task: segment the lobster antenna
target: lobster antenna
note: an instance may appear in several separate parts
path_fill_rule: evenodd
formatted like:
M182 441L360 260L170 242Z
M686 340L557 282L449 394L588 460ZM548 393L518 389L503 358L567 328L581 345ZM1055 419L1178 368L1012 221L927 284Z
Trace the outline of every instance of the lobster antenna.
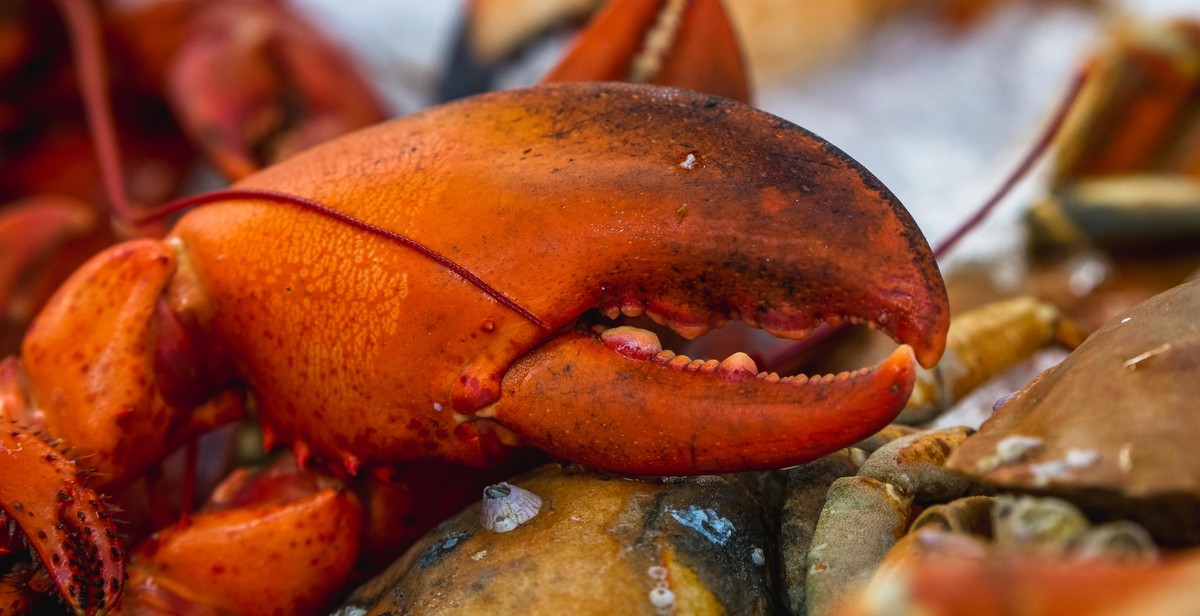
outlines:
M66 24L74 58L84 108L95 153L100 169L102 183L109 202L112 216L121 221L132 220L132 209L126 192L122 175L123 168L106 85L107 77L104 67L104 56L96 11L89 0L55 0Z
M1060 102L1050 121L1030 150L985 204L933 249L933 256L939 259L943 257L964 237L982 222L1009 193L1019 180L1026 176L1032 167L1045 153L1058 135L1069 113L1087 80L1088 71L1086 66L1076 73L1065 95Z
M447 269L478 288L497 302L517 313L543 330L549 330L550 326L534 313L483 280L464 266L412 238L378 226L333 209L326 205L303 197L275 191L252 189L228 189L208 192L179 199L149 211L133 219L133 224L142 225L157 221L183 210L230 199L256 200L291 205L336 221L407 247Z

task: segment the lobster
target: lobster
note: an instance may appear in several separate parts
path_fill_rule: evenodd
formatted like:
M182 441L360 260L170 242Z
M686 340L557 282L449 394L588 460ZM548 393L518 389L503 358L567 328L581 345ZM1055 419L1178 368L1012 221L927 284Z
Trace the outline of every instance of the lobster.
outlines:
M354 133L248 177L230 190L199 197L165 240L133 240L102 251L68 280L30 327L20 356L0 364L0 409L24 443L38 440L24 430L68 444L90 477L55 472L59 488L6 481L0 488L0 505L38 553L73 610L100 614L122 594L122 549L93 539L109 528L68 538L94 560L62 559L68 540L43 531L68 510L92 523L111 517L101 498L76 491L117 492L175 447L216 426L246 416L246 394L252 396L268 448L286 442L299 462L354 475L360 470L431 459L481 467L509 460L518 444L531 445L559 459L628 474L696 474L794 465L855 442L882 427L898 413L911 391L915 364L932 365L943 351L949 318L945 290L928 245L906 211L871 174L831 145L784 120L722 98L651 86L562 84L476 97ZM812 378L761 373L745 355L703 362L661 349L652 333L627 326L604 329L600 318L644 315L690 338L735 318L783 337L801 337L821 323L863 322L905 343L876 368ZM6 477L64 459L40 448L4 445Z

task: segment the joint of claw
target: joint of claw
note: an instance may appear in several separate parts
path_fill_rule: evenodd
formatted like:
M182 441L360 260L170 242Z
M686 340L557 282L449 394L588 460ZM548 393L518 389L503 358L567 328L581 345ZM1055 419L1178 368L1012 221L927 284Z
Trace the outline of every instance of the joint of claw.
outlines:
M760 372L754 360L747 353L737 352L720 361L713 359L694 359L663 348L657 335L651 331L631 326L619 326L606 329L600 333L600 339L609 348L628 359L650 361L671 368L698 374L709 374L719 376L730 382L736 382L757 379L772 383L790 383L800 385L808 382L827 383L837 380L845 380L870 371L867 367L855 372L846 372L816 376L799 375L782 377L774 372Z

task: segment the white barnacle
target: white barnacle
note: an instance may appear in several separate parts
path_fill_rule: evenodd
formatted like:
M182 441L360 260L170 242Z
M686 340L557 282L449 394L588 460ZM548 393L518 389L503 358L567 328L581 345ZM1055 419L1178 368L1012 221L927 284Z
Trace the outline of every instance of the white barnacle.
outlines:
M499 533L508 532L536 516L540 510L543 500L532 492L505 482L486 487L483 491L483 500L481 516L481 525L486 529Z
M664 612L668 613L675 604L675 594L669 588L658 586L650 591L648 596L651 603L660 613Z

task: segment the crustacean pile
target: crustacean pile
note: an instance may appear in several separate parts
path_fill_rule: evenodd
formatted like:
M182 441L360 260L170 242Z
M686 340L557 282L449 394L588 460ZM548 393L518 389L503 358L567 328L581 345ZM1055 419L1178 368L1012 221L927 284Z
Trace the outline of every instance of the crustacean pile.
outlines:
M277 1L161 2L157 19L189 23L183 43L141 39L117 6L62 0L53 16L31 9L12 20L29 50L62 18L82 60L77 66L97 154L91 199L109 203L116 221L20 335L20 349L0 365L0 615L60 609L82 614L279 613L339 613L563 613L851 613L918 605L969 613L940 582L950 558L975 558L977 576L1002 566L1032 580L1045 569L1100 585L1125 570L1193 581L1194 557L1157 555L1196 542L1194 474L1167 448L1141 458L1168 423L1182 423L1193 372L1195 283L1158 296L1085 340L1072 314L1043 299L1014 298L954 317L934 252L907 211L869 171L822 138L746 103L751 94L734 30L717 0L613 1L600 10L542 85L475 96L335 137L382 113L340 55ZM87 65L101 58L96 35L127 38L155 67L140 78L164 88L169 129L186 159L201 151L237 183L157 208L128 206L97 81L120 87ZM679 346L733 320L790 340L855 324L900 342L879 362L864 358L853 369L796 373L741 352L720 360L693 359ZM0 272L0 301L52 284L60 267L40 269L66 235L89 232L98 220L62 215L51 200L0 210L0 246L24 257ZM1078 350L1007 403L987 425L927 431L901 424L932 421L971 390L1049 344ZM234 466L196 439L228 424L292 455L233 472L207 495L196 468ZM1136 430L1081 414L1100 396L1118 417L1148 406ZM1028 519L1050 516L1074 526L1042 543L1026 541ZM164 479L164 459L185 449L183 479ZM1050 395L1066 419L1025 418ZM1107 395L1078 382L1114 368ZM1097 561L1067 568L1061 559L1081 554ZM1006 492L1070 500L1029 503ZM561 463L503 482L550 459ZM184 80L204 96L180 96ZM384 575L350 592L393 560Z

